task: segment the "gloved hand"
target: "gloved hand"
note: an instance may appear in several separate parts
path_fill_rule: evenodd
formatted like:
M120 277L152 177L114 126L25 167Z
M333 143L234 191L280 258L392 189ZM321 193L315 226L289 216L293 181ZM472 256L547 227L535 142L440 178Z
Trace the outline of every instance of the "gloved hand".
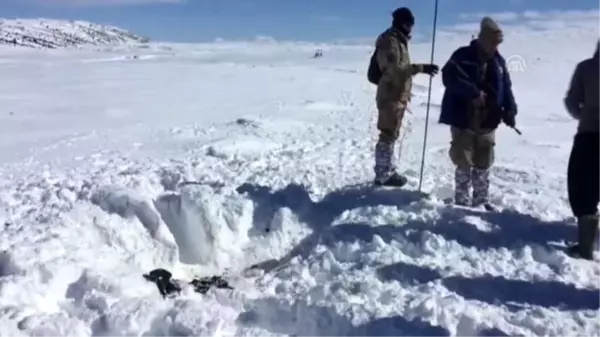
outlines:
M436 75L439 71L439 69L438 65L432 64L424 64L423 67L423 73L427 74L431 76L432 76Z
M515 113L511 111L506 111L503 117L503 122L508 126L512 128L516 128L516 124Z

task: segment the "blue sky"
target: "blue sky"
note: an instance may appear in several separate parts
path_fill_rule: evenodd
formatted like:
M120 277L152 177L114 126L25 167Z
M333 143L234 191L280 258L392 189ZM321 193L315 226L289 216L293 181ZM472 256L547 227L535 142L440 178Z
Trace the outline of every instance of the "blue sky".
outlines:
M402 1L380 0L250 0L246 1L240 0L0 0L1 16L5 18L26 18L37 17L85 20L118 26L159 41L188 42L211 41L218 37L225 39L245 39L268 35L274 39L324 41L369 37L386 28L390 22L390 11L399 6L406 6L412 9L417 19L417 31L425 34L431 29L434 6L434 0L406 0ZM461 14L482 13L560 10L598 10L598 0L440 0L438 25L449 25L459 22Z

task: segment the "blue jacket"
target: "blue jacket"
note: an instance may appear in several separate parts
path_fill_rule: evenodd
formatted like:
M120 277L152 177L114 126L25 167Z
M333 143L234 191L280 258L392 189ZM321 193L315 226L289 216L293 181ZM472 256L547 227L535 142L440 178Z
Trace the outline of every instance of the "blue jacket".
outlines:
M517 107L512 89L512 85L505 59L497 52L494 57L487 61L487 71L484 75L476 39L468 45L458 48L452 55L442 69L442 81L446 89L443 96L439 121L440 123L454 126L461 129L469 128L469 113L472 108L471 101L479 96L480 91L484 91L488 98L486 105L488 112L486 119L482 123L481 128L494 129L511 114L517 115Z

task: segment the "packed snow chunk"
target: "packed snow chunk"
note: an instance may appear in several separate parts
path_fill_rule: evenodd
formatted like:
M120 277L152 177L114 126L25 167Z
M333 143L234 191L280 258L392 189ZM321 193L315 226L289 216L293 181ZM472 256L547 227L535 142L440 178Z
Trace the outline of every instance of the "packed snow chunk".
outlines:
M343 111L348 110L349 107L334 103L335 102L320 101L318 102L309 100L304 102L303 101L303 105L306 109L320 111Z
M172 237L168 235L168 229L164 228L164 224L161 221L159 214L156 213L150 202L141 197L136 195L131 191L113 187L104 187L95 191L91 197L91 202L98 206L105 211L112 214L117 214L124 218L137 218L146 229L152 238L159 240L166 243L174 243Z
M95 262L93 268L97 270L109 270L113 273L115 268L128 270L140 268L140 272L150 269L171 266L179 260L177 245L172 235L149 200L129 190L110 187L106 187L93 191L90 200L96 207L86 203L81 204L67 215L72 223L83 225L75 227L71 232L65 232L67 242L78 242L82 247L85 242L89 243L86 249L80 248L81 252L74 256L78 259L87 261L89 254ZM106 262L98 263L99 259Z
M321 306L310 303L302 299L294 300L271 297L258 299L248 305L247 310L241 313L237 320L238 324L244 328L257 327L261 328L267 331L283 335L332 336L349 335L352 325L349 319L345 316L339 313L335 305L327 306Z
M225 159L230 159L238 156L245 157L251 157L264 155L271 151L281 148L282 144L280 143L253 136L240 136L238 137L229 138L213 142L206 150L206 154L213 157Z
M112 305L109 310L95 320L92 324L93 336L138 336L143 335L139 332L150 330L155 318L161 314L167 307L168 303L163 301L159 301L155 298L143 298L139 299L122 300Z
M174 237L178 245L181 262L189 264L199 264L210 269L220 270L230 267L244 258L243 247L248 241L248 233L252 225L253 206L252 202L237 194L223 194L215 191L212 187L205 185L190 185L182 187L178 193L167 194L162 196L155 201L155 205Z
M0 335L3 336L12 336L14 337L29 336L20 330L19 329L15 321L10 321L2 317L0 317Z
M143 335L152 336L231 336L238 335L236 332L236 327L234 323L239 313L233 308L222 305L213 299L205 299L205 301L199 302L195 300L175 300L172 308L161 315L157 315L150 329Z
M144 288L145 284L138 275L133 276L129 275L110 275L114 277L103 276L91 270L84 270L79 278L67 287L66 298L72 300L74 304L80 305L83 304L92 309L102 311L107 310L111 303L103 301L98 302L96 295L101 293L108 294L118 297L122 297L133 296L140 292L138 288ZM130 288L133 290L138 290L132 293L124 290L130 290L125 288Z
M75 318L69 317L66 313L61 312L57 313L33 315L26 318L18 323L19 330L25 331L31 336L87 336L91 335L91 330L89 326L86 326L84 322Z

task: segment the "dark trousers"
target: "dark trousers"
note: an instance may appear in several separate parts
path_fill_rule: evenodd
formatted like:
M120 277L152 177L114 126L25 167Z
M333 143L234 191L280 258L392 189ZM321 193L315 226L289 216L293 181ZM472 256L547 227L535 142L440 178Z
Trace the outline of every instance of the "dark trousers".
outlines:
M587 215L593 215L598 212L597 207L600 200L600 170L599 166L600 148L600 142L599 133L583 133L575 136L569 160L567 181L568 187L568 197L573 214L578 218Z

